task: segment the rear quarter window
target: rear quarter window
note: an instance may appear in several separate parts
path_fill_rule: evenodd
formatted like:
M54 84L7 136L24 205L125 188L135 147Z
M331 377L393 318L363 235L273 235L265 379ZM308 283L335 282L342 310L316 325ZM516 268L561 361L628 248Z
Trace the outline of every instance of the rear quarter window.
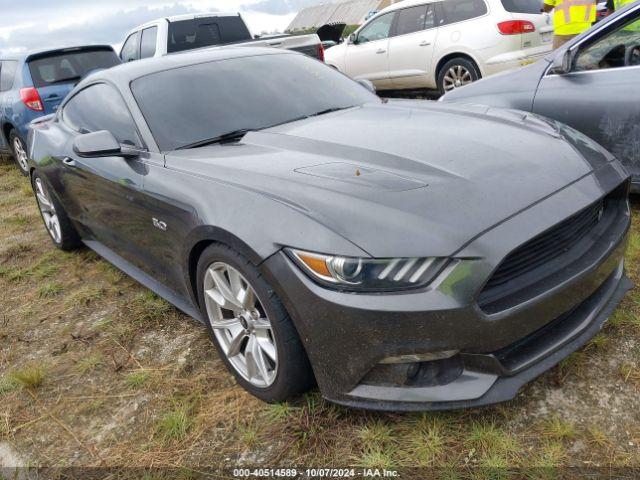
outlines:
M501 0L502 5L507 12L515 13L530 14L540 14L542 7L540 0Z
M487 7L484 0L447 0L442 2L438 2L439 12L439 19L438 23L440 26L463 21L479 17L485 15L488 11Z

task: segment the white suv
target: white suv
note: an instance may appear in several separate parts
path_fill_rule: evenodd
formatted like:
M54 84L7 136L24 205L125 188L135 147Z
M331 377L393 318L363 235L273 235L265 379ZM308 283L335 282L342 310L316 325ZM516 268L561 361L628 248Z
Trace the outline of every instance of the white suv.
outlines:
M327 50L324 57L327 63L353 78L371 80L378 89L400 89L437 88L443 93L486 76L536 61L551 50L553 28L549 16L541 13L542 0L405 0L384 9L365 23L344 42Z

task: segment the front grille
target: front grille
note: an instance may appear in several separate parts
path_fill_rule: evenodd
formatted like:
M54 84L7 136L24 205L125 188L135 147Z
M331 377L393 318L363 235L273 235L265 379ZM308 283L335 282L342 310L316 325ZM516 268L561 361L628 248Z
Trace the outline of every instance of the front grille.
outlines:
M598 223L604 212L604 201L600 200L523 245L508 255L491 277L485 286L485 290L491 290L512 280L546 263L569 250L575 245Z
M604 197L517 248L506 257L494 272L478 296L477 303L486 314L494 314L508 309L544 293L551 288L582 269L588 268L596 248L603 251L610 247L610 241L615 239L603 235L608 231L624 216L628 220L628 182L625 182Z

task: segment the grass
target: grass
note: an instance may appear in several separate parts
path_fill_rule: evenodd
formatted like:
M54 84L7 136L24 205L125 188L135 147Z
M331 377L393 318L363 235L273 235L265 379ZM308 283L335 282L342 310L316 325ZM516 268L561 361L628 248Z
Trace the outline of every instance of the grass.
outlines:
M425 413L420 419L415 426L409 433L408 442L411 447L410 451L412 456L415 460L417 466L426 467L430 467L437 466L445 451L449 432L447 432L444 423L436 418L432 418Z
M93 354L79 360L76 364L77 369L81 374L85 374L90 372L94 370L99 367L102 363L103 359L101 354Z
M124 382L128 387L133 389L137 389L141 387L148 381L150 377L150 373L148 371L140 370L141 371L136 371L128 373L124 378Z
M64 302L65 306L80 305L88 305L102 298L105 293L105 288L101 286L90 285L86 285L68 295Z
M173 308L170 304L150 291L146 291L137 294L133 302L133 315L137 317L141 322L162 320L165 316L171 312Z
M163 441L168 442L166 441L180 440L184 438L193 424L193 419L190 413L190 407L184 405L180 405L167 412L163 413L157 424L157 432Z
M43 364L33 363L12 372L11 375L11 380L24 388L31 389L35 389L39 387L44 383L46 370Z
M20 385L13 376L2 376L0 379L0 397L16 390Z
M49 298L54 297L60 294L64 290L64 286L58 282L50 282L44 284L38 288L37 293L38 298Z
M557 416L555 416L543 422L542 427L542 435L550 438L554 440L573 440L576 436L576 432L574 423L569 421L563 420Z

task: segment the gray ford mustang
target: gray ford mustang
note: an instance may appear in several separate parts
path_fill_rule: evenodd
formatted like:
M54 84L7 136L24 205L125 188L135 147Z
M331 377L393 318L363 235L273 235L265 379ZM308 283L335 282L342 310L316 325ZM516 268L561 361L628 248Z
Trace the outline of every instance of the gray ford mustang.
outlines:
M412 101L384 101L359 84L315 60L291 52L238 48L195 52L122 65L83 80L54 114L32 125L29 138L32 183L44 222L56 247L67 250L82 243L208 327L221 358L243 387L264 401L282 401L317 384L327 400L372 409L408 410L457 408L510 400L523 384L559 362L597 333L629 287L622 262L630 221L627 172L613 156L573 129L525 113Z

